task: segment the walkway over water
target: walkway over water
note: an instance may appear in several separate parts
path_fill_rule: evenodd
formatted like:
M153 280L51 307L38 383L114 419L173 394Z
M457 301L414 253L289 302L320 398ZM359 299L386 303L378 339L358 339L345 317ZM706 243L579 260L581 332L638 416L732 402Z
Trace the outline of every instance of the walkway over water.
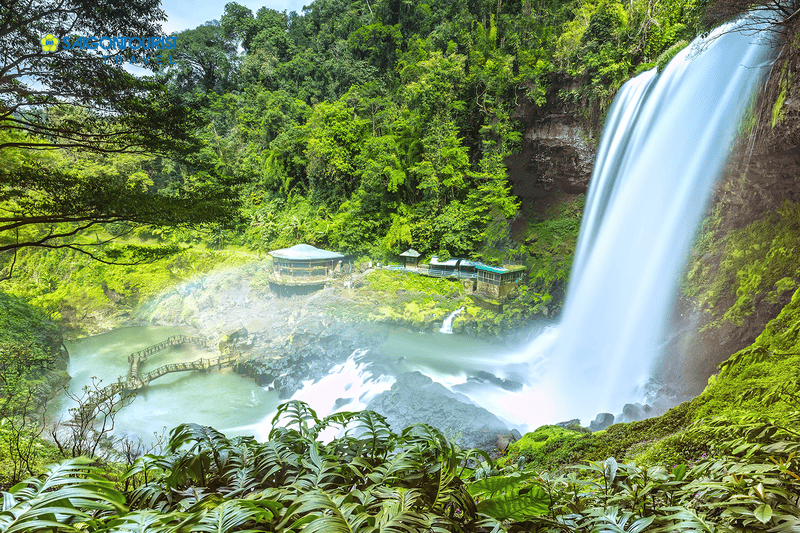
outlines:
M162 342L139 351L133 353L128 356L129 368L126 378L126 384L130 385L127 389L135 390L144 386L151 380L170 372L199 369L208 369L198 366L194 366L194 363L198 363L203 360L194 361L189 363L185 363L166 365L146 374L142 377L140 371L141 367L147 360L148 356L174 346L178 346L188 344L192 344L202 348L211 349L206 339L202 337L192 337L184 335L176 335L168 338ZM173 370L162 370L168 367L177 367ZM146 376L153 375L150 379L143 380ZM140 387L136 385L143 383ZM176 368L181 366L181 370Z
M131 393L144 388L149 385L151 381L170 373L198 370L207 370L218 369L235 364L241 359L241 352L220 353L217 349L211 346L206 338L181 335L174 335L157 344L128 355L129 369L126 377L120 376L117 381L97 391L90 400L82 406L83 414L88 414L92 411L102 402L110 399L117 395ZM203 358L191 361L167 364L145 373L141 369L147 360L148 356L174 346L186 345L191 344L210 351L219 353L218 357Z

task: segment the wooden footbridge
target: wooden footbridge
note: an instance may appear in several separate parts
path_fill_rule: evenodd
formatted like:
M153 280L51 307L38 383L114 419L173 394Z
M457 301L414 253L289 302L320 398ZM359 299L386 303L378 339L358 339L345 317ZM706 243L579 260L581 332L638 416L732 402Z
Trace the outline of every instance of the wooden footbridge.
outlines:
M82 406L85 409L93 411L101 402L110 399L119 394L130 394L148 386L154 380L169 373L199 370L204 371L221 368L237 363L241 357L241 353L228 351L221 353L211 346L206 338L181 335L176 335L168 338L160 343L128 355L129 367L127 376L118 378L117 382L111 384L94 393L92 398ZM149 356L173 346L185 345L190 344L219 353L218 357L204 358L186 362L167 364L145 373L140 370Z

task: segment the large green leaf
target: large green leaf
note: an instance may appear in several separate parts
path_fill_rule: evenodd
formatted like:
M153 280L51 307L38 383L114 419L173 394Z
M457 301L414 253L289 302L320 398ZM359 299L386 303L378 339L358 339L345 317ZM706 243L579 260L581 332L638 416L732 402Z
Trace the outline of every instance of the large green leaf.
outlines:
M479 501L477 507L478 511L498 520L504 520L508 519L516 521L526 520L547 513L550 505L550 499L544 489L538 485L533 485L530 490L521 493L512 493Z
M676 531L685 532L710 533L716 532L716 526L712 523L707 521L694 510L679 506L663 507L660 511L671 513L665 517L668 525L652 530L655 533L671 533Z
M346 515L350 515L353 511L353 505L343 505L346 497L333 497L322 490L316 490L304 494L297 499L300 504L297 514L309 513L316 517L302 530L307 533L350 533L358 529L357 525L364 522L367 517L362 515L353 517L357 523L351 525Z
M386 519L380 521L380 527L379 531L382 533L416 533L430 529L430 521L423 513L417 512L411 512L405 511L400 513L392 515Z
M97 468L90 466L91 460L84 458L76 458L64 462L51 468L43 479L32 478L11 488L8 495L4 495L3 510L0 514L0 532L5 533L27 532L60 527L67 529L75 528L62 526L69 523L75 524L91 520L91 515L85 511L110 511L127 512L124 496L113 488L113 484L99 476Z
M248 502L239 500L228 500L210 511L203 514L198 523L193 526L193 531L200 533L226 533L230 531L238 531L242 533L250 533L258 530L253 529L243 529L243 526L247 524L259 513L259 509L252 505Z
M604 476L606 481L609 486L613 484L617 474L618 466L617 462L613 457L609 457L604 461L603 466Z
M754 514L755 518L761 522L765 524L771 520L773 512L771 506L768 504L763 504L755 509Z
M320 419L317 417L316 412L303 402L296 400L292 400L279 406L275 415L272 421L272 429L269 436L270 440L274 438L279 434L279 429L281 426L289 428L296 425L296 430L302 439L309 439L316 436L316 429L321 423Z
M151 510L133 511L121 517L114 518L106 524L109 531L116 533L172 533L193 531L193 526L200 517L196 515L192 516L185 513L164 513Z
M470 494L476 497L484 495L492 495L511 490L518 487L522 482L539 476L537 472L530 471L522 473L518 472L507 476L493 476L479 480L469 486L469 490Z
M352 430L361 445L369 450L369 455L374 458L379 455L385 455L394 444L394 440L398 437L390 429L385 417L373 411L363 411L358 413L355 417L357 424Z

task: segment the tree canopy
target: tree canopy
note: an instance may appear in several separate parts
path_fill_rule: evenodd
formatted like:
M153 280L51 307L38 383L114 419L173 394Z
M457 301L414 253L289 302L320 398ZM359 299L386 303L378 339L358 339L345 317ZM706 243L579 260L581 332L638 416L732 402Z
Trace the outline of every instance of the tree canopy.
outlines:
M354 254L368 254L388 260L410 245L423 253L527 264L540 277L562 284L570 265L566 258L551 262L522 243L526 217L512 191L505 158L521 148L525 126L519 110L541 108L550 100L570 108L590 126L598 123L618 87L640 69L651 67L671 49L701 30L702 7L693 0L670 2L600 0L578 4L564 0L505 2L470 0L407 3L388 1L316 0L299 13L260 8L255 11L234 2L227 3L218 20L179 33L171 64L151 78L161 84L153 94L184 103L191 133L185 137L187 150L179 158L78 157L80 165L41 158L35 165L66 174L61 179L76 191L67 196L49 193L22 175L28 159L7 172L16 195L33 194L14 208L32 222L36 204L63 218L73 214L60 209L75 197L74 205L91 206L100 182L109 199L102 219L89 226L93 243L124 235L145 223L191 227L209 220L233 222L233 229L218 224L208 240L192 231L152 231L163 245L201 240L213 246L231 242L261 251L306 242ZM29 224L38 231L26 236L18 219L6 220L5 251L26 243L73 244L69 229ZM122 120L125 112L96 113L63 105L33 107L45 119L75 125L89 118ZM7 142L54 143L51 138L26 132ZM573 79L569 90L553 91L550 84L557 75ZM40 53L47 61L64 60L72 50ZM161 195L148 208L141 207L150 193ZM550 290L543 286L531 292L536 299ZM139 12L154 16L154 8L141 5ZM134 205L116 201L117 197L135 199Z
M0 5L0 129L29 133L32 137L3 140L0 149L14 146L38 149L45 147L64 147L110 152L120 151L161 152L189 148L194 145L186 127L194 124L191 110L181 105L158 76L134 76L112 61L104 60L101 54L118 57L129 64L133 55L166 53L167 43L145 50L142 41L135 50L132 43L121 50L119 45L106 49L96 43L65 49L65 45L81 38L136 37L144 41L151 37L164 37L159 24L166 16L157 4L143 0L111 0L100 5L86 0L13 0ZM49 35L57 39L51 47L44 46L42 40ZM80 114L62 114L65 106L82 110ZM104 46L111 46L111 41L103 41Z
M186 104L167 82L154 57L158 55L178 55L177 38L164 36L160 24L165 15L157 3L141 0L112 0L101 5L83 0L13 0L0 5L0 256L7 264L6 276L10 275L18 250L29 247L72 248L102 260L119 260L120 250L98 253L101 245L140 225L200 225L234 218L236 199L230 191L231 182L219 181L213 169L169 163L169 157L180 158L202 146L195 134L201 119L196 109ZM127 72L120 63L142 65L146 56L153 74L138 77ZM95 232L90 239L82 239L90 229ZM116 228L97 226L117 222ZM140 154L139 159L122 154Z

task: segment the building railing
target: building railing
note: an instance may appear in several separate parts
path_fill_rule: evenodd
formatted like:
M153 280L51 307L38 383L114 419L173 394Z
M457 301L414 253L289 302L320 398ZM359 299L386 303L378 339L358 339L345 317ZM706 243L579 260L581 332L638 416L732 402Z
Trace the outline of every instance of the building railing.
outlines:
M274 272L269 275L269 280L282 285L308 285L325 283L334 279L332 274L325 275L309 276L278 275Z
M460 279L475 279L478 275L474 272L454 271L450 271L442 269L432 268L426 269L420 269L420 273L422 273L431 277L447 278L452 277Z

